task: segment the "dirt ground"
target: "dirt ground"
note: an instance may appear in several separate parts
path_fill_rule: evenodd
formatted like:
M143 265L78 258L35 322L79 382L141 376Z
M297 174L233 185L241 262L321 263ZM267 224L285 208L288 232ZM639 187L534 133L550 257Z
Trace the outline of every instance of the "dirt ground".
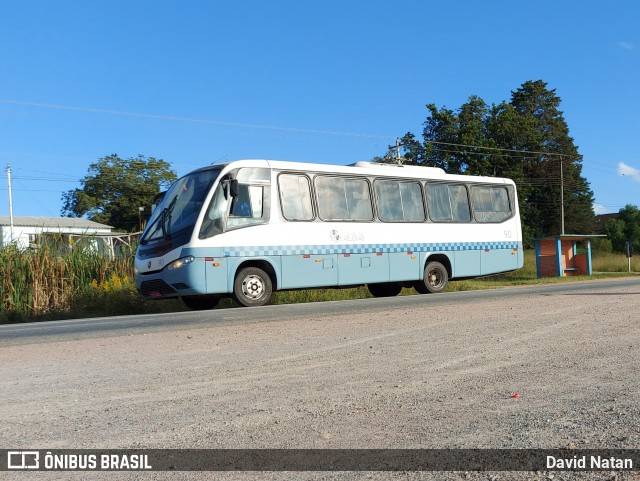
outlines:
M563 448L640 448L640 356L640 287L608 287L605 281L578 293L556 293L553 288L532 295L522 288L512 297L433 306L425 305L350 313L348 301L342 314L323 315L320 303L316 315L303 319L285 319L256 323L228 323L131 334L0 346L0 405L0 445L10 449L117 448ZM621 472L576 473L550 472L377 473L373 472L313 473L29 473L29 479L356 479L640 479L636 474ZM13 473L4 472L0 479L23 479Z

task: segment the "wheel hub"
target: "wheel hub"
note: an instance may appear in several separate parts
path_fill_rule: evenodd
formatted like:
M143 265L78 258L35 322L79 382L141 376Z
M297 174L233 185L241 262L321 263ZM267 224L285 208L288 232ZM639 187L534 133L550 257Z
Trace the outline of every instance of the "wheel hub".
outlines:
M264 291L264 285L261 279L257 276L248 276L243 280L242 287L243 294L247 297L253 299L257 299L261 297Z

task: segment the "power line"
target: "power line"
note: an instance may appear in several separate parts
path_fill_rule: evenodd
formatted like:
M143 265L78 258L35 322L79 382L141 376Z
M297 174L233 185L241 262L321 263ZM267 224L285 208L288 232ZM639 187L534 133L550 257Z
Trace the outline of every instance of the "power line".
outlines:
M530 151L492 147L480 146L473 146L466 144L457 144L445 142L425 141L425 145L414 146L406 144L399 144L411 153L411 149L416 149L426 154L429 153L428 144L443 145L450 148L445 148L437 147L436 151L431 153L426 160L437 162L445 162L448 160L440 158L438 154L448 154L464 156L469 155L473 155L485 157L494 157L498 156L503 157L507 154L511 157L518 155L520 161L536 161L540 160L540 156L556 156L561 163L563 159L572 160L579 160L581 157L572 157L566 154L552 152ZM398 147L389 145L387 157L395 159L393 151ZM450 147L457 147L490 150L487 152L482 152L463 150ZM580 167L585 167L581 163Z
M13 178L18 179L32 181L37 181L58 182L74 183L78 183L81 181L79 180L55 179L40 177L15 176L13 176Z
M392 136L359 133L344 131L301 128L272 125L256 124L222 120L195 118L167 115L136 112L131 112L119 110L84 107L36 102L12 100L13 99L0 99L0 103L51 109L90 113L95 113L161 120L217 125L225 126L250 128L305 133L340 136L371 138L381 138L388 139Z
M512 153L529 155L544 155L564 157L570 157L569 155L560 153L536 151L522 150L510 149L494 147L472 145L433 141L425 141L425 144L444 145L458 147L489 150ZM458 153L465 153L479 155L492 155L488 153L483 153L463 151L458 151ZM424 147L425 151L426 147Z
M77 178L66 174L44 171L32 169L22 167L15 170L22 171L34 172L36 173L49 175L53 175L61 177L65 177L71 180L71 179L75 179L77 182Z

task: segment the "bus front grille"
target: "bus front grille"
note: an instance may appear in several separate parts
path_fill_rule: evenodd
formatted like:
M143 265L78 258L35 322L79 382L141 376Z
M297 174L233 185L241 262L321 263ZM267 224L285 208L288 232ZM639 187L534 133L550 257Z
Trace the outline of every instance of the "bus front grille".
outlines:
M160 279L156 279L142 282L140 289L141 296L155 298L174 295L176 294L176 290L169 285L164 281Z

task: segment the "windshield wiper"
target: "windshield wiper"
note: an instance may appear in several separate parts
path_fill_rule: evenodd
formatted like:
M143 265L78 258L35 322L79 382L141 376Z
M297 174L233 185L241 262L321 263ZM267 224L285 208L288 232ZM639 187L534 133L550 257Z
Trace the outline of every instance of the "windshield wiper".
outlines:
M178 196L176 195L171 201L167 207L162 210L161 217L161 226L163 238L170 239L171 236L167 225L166 225L168 221L171 217L171 213L176 203Z

